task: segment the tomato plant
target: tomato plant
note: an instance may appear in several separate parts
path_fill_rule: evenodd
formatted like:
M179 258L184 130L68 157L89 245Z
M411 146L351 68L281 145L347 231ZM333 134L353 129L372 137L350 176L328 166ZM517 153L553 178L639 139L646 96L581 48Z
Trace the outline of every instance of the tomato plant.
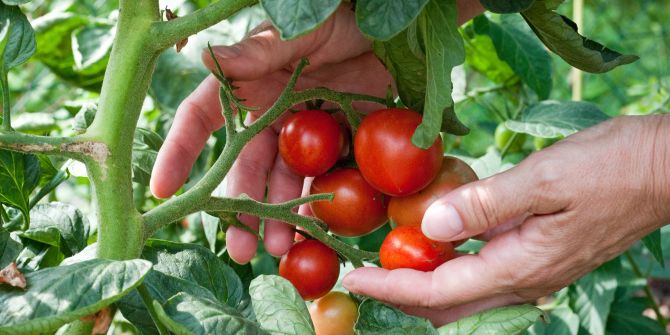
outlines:
M311 304L313 312L344 305L347 313L312 319L299 290L329 291L337 277L336 270L381 263L412 267L400 255L414 245L428 253L416 260L418 265L441 253L440 246L423 240L417 228L398 227L387 236L416 236L392 251L375 252L386 230L352 238L333 236L323 219L296 214L296 207L341 203L346 198L338 188L275 204L277 194L268 187L276 150L297 173L328 178L334 162L354 150L364 179L377 191L372 192L355 178L348 182L369 196L363 200L349 200L339 214L369 230L381 222L387 194L427 197L441 177L437 172L444 153L459 155L482 179L511 167L530 154L531 146L515 153L518 138L560 139L618 114L657 114L668 110L667 1L587 2L582 32L599 32L611 43L646 56L633 67L619 67L636 60L580 35L566 15L571 7L558 1L538 0L422 1L138 0L0 0L0 85L2 104L0 149L0 334L228 334L321 333L322 325L347 327L335 333L367 333L470 334L483 331L501 333L532 327L528 334L595 334L665 334L667 298L658 294L667 283L667 230L656 231L627 252L550 297L543 311L532 305L504 307L441 326L370 298L360 297L358 315L348 296L333 292ZM287 264L264 249L272 234L243 225L251 217L258 217L260 229L283 221L304 231L309 239L295 244L291 256L306 245L318 245L319 252L306 254L305 259L328 261L317 268L316 280L302 275L286 281ZM167 179L187 181L166 200L152 196L150 181L161 148L176 146L179 154L171 163ZM251 56L245 48L211 50L226 59L210 73L199 60L209 44L234 45L258 25L263 40L254 39ZM258 176L255 192L225 194L220 186L233 167ZM235 264L230 229L244 230L252 250L259 243L256 256L247 264ZM412 210L388 210L397 222L416 225L425 202L408 204L410 198L398 198L388 206ZM234 164L244 148L258 136L273 145L261 153L263 164ZM501 123L516 135L517 140L496 141L495 130ZM460 25L474 11L456 7L465 4L490 11ZM476 254L485 242L472 241L458 248ZM273 49L282 43L305 46L294 40L306 35L306 48ZM330 115L345 117L354 139ZM604 74L578 77L571 67ZM310 32L337 32L348 22L344 36ZM297 126L282 133L278 121ZM536 322L544 312L554 323ZM315 36L332 38L325 48ZM360 49L346 48L353 40L362 43ZM310 111L287 114L311 104ZM354 59L339 58L354 50ZM306 271L298 261L294 271ZM384 108L365 117L364 112ZM272 75L257 77L267 69ZM537 148L547 145L538 139Z
M388 216L399 226L413 226L420 227L423 216L428 207L436 200L453 190L467 183L477 180L477 176L470 166L458 158L448 156L443 159L442 164L437 176L434 179L427 187L416 193L405 197L395 197L390 200L388 207Z
M323 174L332 167L344 151L345 141L343 131L333 117L325 111L317 110L304 110L291 115L285 122L280 132L278 146L279 152L286 163L293 171L302 176L317 176Z
M438 173L442 158L442 140L438 137L428 149L421 149L411 142L412 135L422 120L421 115L408 109L393 108L375 111L367 116L360 125L354 139L354 153L361 172L367 181L374 187L384 193L394 196L405 196L416 192L427 186Z
M335 284L339 274L339 260L336 252L319 241L310 239L299 242L292 246L288 253L282 256L279 265L279 274L291 282L305 300L312 300L320 298L331 290Z
M315 178L311 184L310 194L327 193L334 193L332 202L325 201L313 202L310 205L313 214L327 224L330 231L341 236L351 237L365 235L381 227L387 220L386 208L388 198L369 185L357 169L340 169Z
M316 335L351 335L355 334L354 329L354 325L358 317L358 307L354 301L346 294L341 292L333 291L315 301L309 308L310 315L315 328Z
M440 242L434 241L426 237L421 231L420 227L406 226L393 229L386 237L380 249L380 260L382 267L392 270L402 268L409 268L421 271L432 271L440 265L456 256L452 243L448 242Z

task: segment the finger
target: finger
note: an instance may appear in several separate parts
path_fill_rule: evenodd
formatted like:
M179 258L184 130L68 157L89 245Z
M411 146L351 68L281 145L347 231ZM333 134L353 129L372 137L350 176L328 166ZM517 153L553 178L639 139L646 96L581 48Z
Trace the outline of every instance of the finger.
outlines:
M494 297L490 297L480 300L446 309L432 309L417 307L410 307L398 306L399 309L408 314L423 317L429 319L435 327L438 327L489 309L516 304L523 303L524 300L512 294L503 294Z
M150 188L155 197L162 198L169 197L181 187L187 178L195 161L202 150L211 133L222 126L224 121L222 116L218 97L219 83L213 76L209 76L178 107L172 126L157 156L150 182Z
M277 155L269 178L268 189L268 203L279 203L300 197L303 184L303 178L297 175L290 170L280 155ZM266 219L264 229L265 232L264 239L265 248L271 255L280 256L284 254L288 251L292 244L294 236L294 231L291 226L281 221Z
M371 42L362 36L355 23L355 18L347 6L341 6L326 22L317 29L299 38L286 41L282 41L277 30L266 23L254 30L253 34L235 45L213 47L214 55L219 62L225 75L234 80L252 80L259 79L271 73L295 65L301 57L309 57L311 66L308 70L316 68L323 64L336 63L359 55L371 49ZM203 61L210 70L215 71L215 65L207 49L203 53Z
M496 278L498 267L490 265L477 255L465 255L454 259L440 266L433 272L424 272L408 269L387 270L379 268L359 268L349 273L343 280L344 287L354 293L368 296L395 304L411 307L438 308L446 308L474 301L503 293L502 283L491 279Z
M311 185L314 179L314 177L306 177L304 179L301 193L301 197L307 196L311 193L310 192ZM298 210L298 214L305 216L313 216L310 205L308 204L302 204L304 205L300 205Z
M568 205L558 195L551 192L543 192L548 179L556 178L554 173L545 171L545 166L553 171L556 167L550 167L537 159L529 159L529 161L495 176L465 185L449 193L442 198L436 201L427 209L422 222L422 231L430 238L440 241L453 241L477 235L527 213L538 214L545 214L559 211Z
M267 177L273 163L277 148L277 136L271 128L267 128L252 139L243 149L227 176L227 195L232 196L237 196L244 193L256 200L263 200L265 193ZM230 226L226 233L226 244L229 255L235 261L241 264L246 263L252 259L256 251L258 240L256 236L238 227ZM256 231L258 230L259 218L247 215L240 215L240 221Z

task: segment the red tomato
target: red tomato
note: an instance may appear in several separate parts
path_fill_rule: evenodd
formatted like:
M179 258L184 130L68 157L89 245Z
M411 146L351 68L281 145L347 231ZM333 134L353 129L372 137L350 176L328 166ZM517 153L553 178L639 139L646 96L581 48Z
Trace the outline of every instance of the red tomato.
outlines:
M329 170L336 162L344 150L345 140L343 130L334 118L325 111L317 110L304 110L296 113L287 118L280 132L278 141L279 153L289 168L297 174L304 176L318 176Z
M361 122L354 139L354 152L356 161L362 174L371 185L384 193L394 196L404 196L412 194L426 187L438 173L442 160L442 140L438 137L430 148L424 150L412 145L411 138L415 130L422 120L422 115L407 109L390 108L376 111L370 114Z
M459 159L454 157L444 157L441 168L437 176L426 188L414 194L403 197L395 197L390 200L388 210L388 216L399 226L415 226L420 227L425 212L432 203L458 187L478 179L476 174L466 163Z
M323 297L315 301L309 306L309 312L315 329L316 335L354 335L354 325L358 317L358 311L356 303L346 294L341 292L332 291Z
M333 201L319 201L310 203L311 210L314 216L324 221L333 233L342 236L351 237L365 235L381 227L387 220L385 196L380 192L370 186L357 169L340 169L315 177L311 185L310 194L325 193L334 193Z
M434 241L426 237L421 231L419 227L404 226L393 229L385 238L380 249L380 260L382 267L388 269L409 268L421 271L432 271L440 265L456 256L453 246L450 242L440 242Z
M290 281L305 300L314 300L328 293L334 286L338 278L340 266L338 257L336 252L318 240L309 239L294 244L288 252L282 256L279 265L279 274L286 279Z

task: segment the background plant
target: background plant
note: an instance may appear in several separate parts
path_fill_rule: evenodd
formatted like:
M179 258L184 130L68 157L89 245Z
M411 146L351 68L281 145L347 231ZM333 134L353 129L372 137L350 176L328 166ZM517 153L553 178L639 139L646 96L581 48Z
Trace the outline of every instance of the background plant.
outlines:
M210 198L243 143L295 102L319 98L340 102L346 110L353 99L376 99L318 89L294 93L290 85L265 120L246 130L232 123L216 132L200 156L186 185L176 198L164 202L151 197L147 187L153 162L179 103L208 73L198 62L200 49L208 43L229 43L240 39L246 31L267 17L271 19L285 38L294 38L318 26L341 2L325 0L321 6L308 6L309 1L261 1L261 5L241 10L256 1L140 1L3 1L0 8L0 40L3 107L0 160L0 269L13 261L26 276L27 291L4 286L0 287L0 333L54 332L90 333L95 323L104 324L105 316L116 315L109 333L212 333L203 318L219 319L227 331L272 332L289 327L308 334L312 328L301 298L276 275L276 260L261 250L251 264L237 266L226 256L222 226L238 224L232 212L261 213L307 227L314 236L324 240L357 266L373 256L389 227L362 238L337 239L321 231L318 221L292 215L290 209L308 198L273 207L247 199ZM486 14L458 29L453 22L442 22L430 13L453 12L448 1L406 1L402 3L358 0L355 7L360 30L375 40L375 51L397 79L402 104L424 111L426 122L415 134L415 143L423 146L444 130L445 151L468 160L481 178L506 169L550 141L619 114L648 114L666 111L670 100L668 89L670 39L662 17L669 5L653 1L588 3L584 30L615 50L627 50L643 56L639 61L606 74L585 76L583 98L590 103L570 102L569 65L546 51L519 14ZM464 334L493 330L512 333L526 329L532 334L587 334L664 333L665 317L646 278L666 279L663 229L645 238L644 242L560 292L540 306L552 323L535 322L542 311L529 305L499 309L435 330L427 321L408 316L372 300L362 301L357 329L363 335L379 329ZM562 1L514 1L511 8L491 0L481 2L497 12L519 12L539 31L553 32L537 18L549 14L538 5L558 6ZM593 61L592 51L563 45L547 45L567 59L575 52L588 62L574 65L600 73L614 63ZM500 123L514 131L503 146L494 147L494 132ZM298 20L284 11L286 3L305 12L317 21ZM178 41L211 25L216 25L192 37L180 55L171 48ZM166 6L182 18L166 23L158 9ZM225 84L221 96L224 106L237 103ZM480 245L472 240L461 248L475 253ZM435 37L430 34L431 24L448 32ZM69 303L37 308L36 301ZM454 102L433 90L452 90ZM439 45L449 45L452 51L440 58ZM448 72L465 59L465 66L455 68L451 77L434 74ZM615 56L619 63L634 61L633 57ZM657 322L642 315L645 309L652 311ZM98 322L80 320L96 312ZM569 14L569 0L557 10ZM522 147L514 151L511 144L521 138ZM263 302L271 297L286 304L282 305Z

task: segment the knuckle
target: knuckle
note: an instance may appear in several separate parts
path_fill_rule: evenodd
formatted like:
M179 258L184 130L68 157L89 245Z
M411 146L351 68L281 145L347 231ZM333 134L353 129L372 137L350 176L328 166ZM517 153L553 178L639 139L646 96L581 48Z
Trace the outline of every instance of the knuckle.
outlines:
M487 230L495 226L499 216L498 211L491 198L491 195L487 188L483 187L474 187L470 193L469 204L472 211L472 217L474 217L476 222L470 222L483 231Z

